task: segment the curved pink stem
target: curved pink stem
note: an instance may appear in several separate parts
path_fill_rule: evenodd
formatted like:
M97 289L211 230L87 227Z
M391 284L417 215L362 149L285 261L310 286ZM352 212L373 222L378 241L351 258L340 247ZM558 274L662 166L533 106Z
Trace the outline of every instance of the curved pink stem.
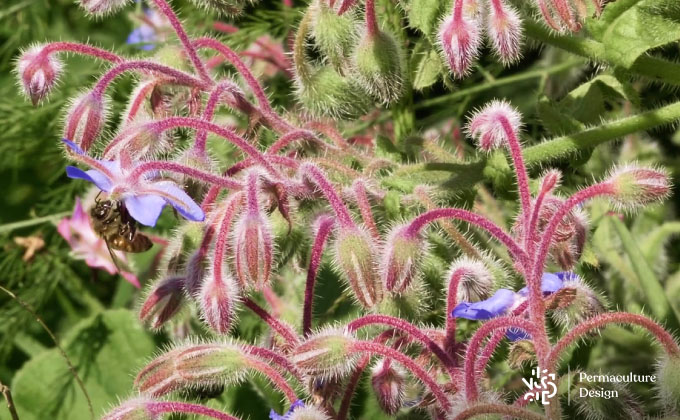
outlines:
M353 189L358 206L360 212L365 225L371 234L376 240L380 240L381 237L374 219L372 209L368 197L364 182L360 179L356 179L353 184Z
M372 38L377 34L379 30L376 16L374 0L366 0L365 5L365 20L367 35Z
M153 171L164 171L182 174L192 178L216 185L231 190L239 190L243 188L242 184L227 177L223 177L206 172L174 162L162 161L147 161L140 164L130 173L129 178L132 182L136 182L146 173Z
M453 351L455 351L456 319L452 314L453 310L457 305L457 296L460 282L467 273L467 269L462 267L456 270L452 273L449 281L449 285L447 293L446 322L445 331L446 329L444 348L449 355L453 357Z
M63 42L52 42L45 45L40 54L49 54L55 52L70 52L94 57L106 61L114 63L120 63L126 60L124 58L112 52L99 48L85 44L69 42Z
M340 226L344 228L358 229L351 217L349 211L332 185L328 180L323 172L319 168L312 164L306 163L301 166L299 170L303 176L311 180L325 196L336 215Z
M156 415L167 413L180 413L201 415L219 420L240 420L238 418L214 409L209 408L202 405L183 402L159 401L145 403L145 408L152 413Z
M334 220L331 216L320 216L317 221L318 227L312 248L306 282L303 310L302 332L304 337L307 337L311 331L314 294L315 283L317 274L325 244L332 231Z
M268 378L276 388L283 392L286 398L291 404L299 399L298 398L295 392L280 373L271 367L266 363L259 360L253 357L249 357L247 363L252 368L260 372Z
M514 166L517 180L521 206L524 219L523 224L526 232L531 211L531 197L529 189L529 183L528 176L522 153L521 146L517 137L517 134L513 128L505 115L499 115L499 119L502 127L505 132Z
M240 89L233 83L229 81L222 81L215 86L210 94L203 113L202 119L206 121L213 121L214 112L218 104L223 93L228 92L235 96L240 93ZM205 155L205 150L208 131L201 130L197 132L193 148L202 155Z
M267 154L275 154L288 145L294 142L307 140L308 141L312 141L318 144L322 145L328 149L329 145L320 140L314 133L308 130L300 129L296 129L289 131L283 135L274 143L267 149Z
M296 333L289 327L281 322L270 314L251 299L246 297L243 300L244 305L252 311L264 321L286 341L289 345L294 346L299 343L299 339Z

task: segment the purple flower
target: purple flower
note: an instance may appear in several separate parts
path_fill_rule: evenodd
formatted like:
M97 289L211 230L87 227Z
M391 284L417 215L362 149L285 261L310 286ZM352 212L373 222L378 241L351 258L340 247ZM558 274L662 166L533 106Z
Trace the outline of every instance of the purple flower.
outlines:
M133 45L142 50L151 50L155 48L156 44L165 41L165 30L170 24L163 15L154 9L144 8L144 15L140 16L141 25L133 30L127 38L126 43Z
M148 226L155 226L157 220L166 204L170 204L185 218L192 221L203 221L205 217L203 210L180 188L173 181L163 180L155 181L149 176L136 179L129 179L128 175L134 168L122 168L119 161L94 160L100 168L85 171L73 166L68 166L66 170L68 178L83 179L93 183L101 190L110 194L123 202L130 215L141 224ZM75 144L69 140L63 139L64 143L77 154L84 155L83 151Z
M525 286L516 293L508 289L498 289L495 294L488 299L473 303L467 302L462 302L457 305L452 312L451 316L457 318L463 318L473 320L486 320L507 314L527 298L528 294L528 290ZM562 288L563 282L570 279L573 273L565 272L557 273L544 273L541 280L541 286L544 296L551 294ZM512 328L507 331L507 336L510 340L515 341L521 339L525 339L529 337L526 333L516 328Z
M304 407L305 405L304 401L300 400L297 400L291 405L289 409L285 414L281 415L278 414L272 409L269 416L270 420L288 420L294 411L298 408Z

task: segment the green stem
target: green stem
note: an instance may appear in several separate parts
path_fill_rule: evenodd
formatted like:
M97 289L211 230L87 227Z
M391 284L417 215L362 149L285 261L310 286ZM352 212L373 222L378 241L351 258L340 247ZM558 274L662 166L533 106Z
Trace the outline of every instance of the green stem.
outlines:
M63 212L47 216L31 219L0 225L0 234L12 231L18 229L48 222L55 222L64 217L71 215L73 213L70 211L66 212Z
M605 45L592 39L577 37L570 35L562 35L552 32L540 24L529 20L524 21L525 32L528 36L549 45L557 47L574 54L582 56L599 63L607 63L614 66L618 66L618 64L607 59ZM637 59L632 67L628 70L639 75L647 77L651 79L671 84L680 85L680 65L662 59L647 55L642 55Z

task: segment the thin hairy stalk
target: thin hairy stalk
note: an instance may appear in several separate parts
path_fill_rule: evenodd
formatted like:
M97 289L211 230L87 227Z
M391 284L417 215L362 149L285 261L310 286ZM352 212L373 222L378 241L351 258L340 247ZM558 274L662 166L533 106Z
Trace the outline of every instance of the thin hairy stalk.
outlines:
M154 171L165 171L184 175L208 183L213 184L225 189L234 190L241 190L244 186L239 182L227 177L223 177L206 172L187 166L175 162L163 161L147 161L138 165L129 175L129 179L133 182L138 182L146 173Z
M470 419L483 414L498 414L510 416L514 418L529 420L547 420L547 417L542 415L519 407L501 404L479 404L466 409L453 418L453 420L463 420Z
M233 83L229 81L223 81L215 85L207 101L203 112L202 119L206 121L213 121L214 112L220 100L221 96L225 93L230 93L235 97L241 93L239 88ZM207 136L207 130L201 130L197 132L193 147L200 155L205 155L205 151Z
M173 82L184 85L204 89L209 86L207 83L186 73L167 66L147 61L138 61L125 61L115 66L106 72L96 83L92 91L95 96L100 97L114 79L123 73L130 71L135 71L139 70L148 71L161 74L172 78Z
M434 354L441 362L447 371L452 381L455 376L454 366L455 364L453 360L441 347L418 328L407 321L402 319L385 315L365 315L349 323L346 327L348 331L355 331L361 328L377 324L386 325L405 332L420 343Z
M193 44L198 48L210 48L222 54L236 69L241 75L252 91L256 98L264 116L270 123L275 130L284 133L295 128L284 120L274 111L264 90L255 77L240 58L238 54L222 43L212 38L203 37L195 40Z
M486 231L504 245L505 245L510 253L519 259L520 264L526 265L527 261L527 256L523 249L517 244L513 238L503 231L504 230L488 219L482 216L464 209L452 208L445 208L443 209L437 209L426 212L413 219L408 228L408 234L415 235L426 225L439 219L450 218L465 221Z
M365 352L390 358L397 362L412 373L417 378L430 390L443 410L447 412L451 410L451 404L446 393L428 373L412 359L402 353L387 346L377 343L358 340L351 343L350 348L354 351Z
M314 165L310 164L303 164L299 170L303 176L316 185L326 198L335 214L341 227L345 228L358 229L352 219L348 209L324 173Z
M460 281L468 274L468 270L463 267L454 271L449 279L447 295L447 303L445 315L446 317L445 332L444 349L452 358L454 355L456 344L456 319L452 314L453 310L457 305L457 298Z
M199 57L196 49L192 44L187 34L177 16L168 3L164 0L153 0L160 12L164 14L170 23L178 37L189 59L203 81L207 82L211 82L211 79L206 69L204 64Z
M502 341L506 334L506 330L502 329L500 330L496 330L486 344L478 358L475 369L479 372L484 372L489 361L493 355L497 347ZM512 312L512 316L520 316L524 312L525 312L528 306L528 302L526 300L514 310Z
M489 320L482 325L469 340L464 364L466 400L470 402L476 401L478 397L476 363L477 357L482 342L488 335L497 329L501 328L505 329L510 327L519 328L527 332L534 338L536 335L536 328L533 323L525 319L517 317L507 317L507 316Z
M41 54L47 55L54 52L69 52L83 55L87 55L95 58L114 63L120 63L126 60L122 57L109 51L89 45L78 43L59 41L61 42L51 42L45 45L41 51Z
M290 131L283 135L273 144L267 149L266 153L271 154L275 154L293 142L304 141L310 141L323 146L325 148L329 148L329 145L320 140L314 133L308 130L300 129L296 129L291 131Z
M525 231L529 223L529 219L531 210L531 197L529 189L529 181L526 168L522 154L522 149L517 134L506 117L502 114L499 118L507 139L511 157L513 161L519 192L521 208L522 207L523 220Z
M145 404L145 408L156 415L167 413L179 413L192 414L204 416L219 420L240 420L240 419L225 413L202 405L183 402L159 401L155 401Z
M374 37L379 31L375 8L375 0L365 0L365 22L367 35L370 37Z
M381 239L380 233L375 222L370 202L367 193L364 181L361 179L356 179L353 184L352 187L357 203L360 212L364 223L370 234L377 240Z
M666 353L670 356L676 357L680 356L680 348L672 336L659 324L644 316L635 314L620 312L614 312L597 315L578 324L557 342L549 354L547 367L550 369L555 369L561 353L570 345L591 331L612 324L636 325L645 329L654 336L661 345Z
M279 354L272 350L257 346L242 344L241 347L252 355L271 362L277 365L292 375L294 378L303 383L304 379L302 375L296 367L284 356Z
M294 331L288 326L284 324L270 314L251 299L246 296L243 300L244 305L259 317L266 323L286 341L288 345L293 346L297 345L299 343L299 339Z
M311 253L307 274L304 298L303 311L302 331L303 337L307 337L311 331L312 324L314 292L317 274L320 264L325 244L332 231L334 223L334 219L330 216L321 216L317 221L318 225Z
M524 229L525 233L525 248L529 253L532 258L535 250L531 244L535 244L539 241L537 229L537 225L541 209L546 196L550 193L555 186L555 182L547 185L543 185L535 200L527 228Z
M28 304L18 297L11 291L0 285L0 289L14 300L25 310L33 316L38 323L46 332L55 345L62 358L65 360L69 370L78 384L85 397L91 419L95 418L93 407L90 397L83 383L69 357L59 343L58 339L42 319Z
M261 373L269 379L274 386L284 394L289 403L292 403L298 400L298 398L295 392L287 382L285 378L281 374L264 362L252 357L247 357L247 364L252 368Z

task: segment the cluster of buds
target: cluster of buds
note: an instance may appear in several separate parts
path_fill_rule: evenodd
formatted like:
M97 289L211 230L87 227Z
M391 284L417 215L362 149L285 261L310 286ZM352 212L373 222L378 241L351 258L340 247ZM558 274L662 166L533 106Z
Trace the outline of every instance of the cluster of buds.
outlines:
M564 270L576 270L588 233L583 203L596 197L607 197L619 208L631 210L665 199L671 188L666 172L630 164L612 171L608 178L562 199L557 192L561 175L556 169L544 173L537 194L532 194L521 148L522 114L506 101L493 101L472 115L466 128L482 153L500 149L509 153L517 183L520 207L511 232L480 214L461 208L431 208L419 214L409 213L389 230L375 222L371 200L388 199L390 191L358 177L357 165L370 176L375 169L397 164L345 139L334 123L314 119L320 114L345 117L365 113L376 101L387 105L400 99L406 78L401 41L379 25L373 0L366 0L363 26L359 23L354 1L313 1L300 23L293 48L295 80L303 110L294 118L284 117L273 108L261 84L237 53L210 36L191 40L166 0L154 0L155 9L174 30L183 51L167 60L128 59L87 45L58 43L32 47L18 60L18 74L25 92L36 104L50 92L62 67L54 55L61 51L83 53L111 63L111 68L85 93L75 98L66 119L63 143L67 157L86 169L70 165L67 176L95 184L128 232L113 239L134 242L137 224L153 228L167 204L184 220L165 246L156 284L149 285L139 318L157 329L169 323L185 305L195 304L208 329L221 337L231 334L239 308L247 308L270 327L272 338L259 346L227 341L182 344L162 354L140 371L134 385L142 396L123 403L104 417L111 420L156 419L166 413L187 413L231 420L235 417L200 405L160 400L172 392L199 387L232 386L254 371L264 376L289 402L287 414L272 413L272 419L301 420L346 419L357 384L374 356L380 357L370 373L372 387L381 409L390 416L414 406L433 418L466 418L480 413L536 418L536 414L518 406L502 404L494 392L480 388L480 375L503 339L524 343L514 347L517 358L556 373L560 352L587 334L610 323L634 324L648 329L663 346L667 358L660 363L660 392L669 410L677 410L679 348L673 337L655 322L636 314L608 312L595 291L573 272L546 273L549 257ZM507 275L490 267L493 258L471 246L473 255L455 260L443 282L447 305L442 327L423 327L384 312L416 297L412 307L423 306L422 280L431 252L428 225L449 219L466 223L503 246L526 285L518 290L501 287ZM452 15L444 19L438 32L442 49L456 77L466 75L480 47L480 28L484 28L503 63L518 59L521 27L517 12L504 0L489 0L487 15L482 0L455 0ZM313 238L307 271L300 332L280 316L281 301L274 291L283 280L284 244L293 228ZM315 281L325 253L331 254L335 268L354 300L359 317L341 326L312 328ZM127 71L140 75L118 132L109 140L100 135L107 119L106 92L114 78ZM219 173L209 154L208 133L232 145L237 152L224 173ZM122 8L128 1L81 0L88 13L102 15ZM456 332L458 318L484 322L468 340L460 342ZM244 117L246 128L213 121L220 106ZM545 321L548 314L569 329L557 343L551 345ZM211 70L215 61L226 61L236 69L238 81ZM181 128L190 131L190 145L179 151L171 135ZM228 14L240 4L214 0L203 3ZM314 64L307 58L307 39L311 39L324 59ZM570 3L554 0L554 10L564 14ZM63 237L79 246L68 229ZM199 48L217 55L198 54ZM300 257L294 270L305 265ZM292 247L305 248L305 240ZM257 303L265 300L270 310Z

